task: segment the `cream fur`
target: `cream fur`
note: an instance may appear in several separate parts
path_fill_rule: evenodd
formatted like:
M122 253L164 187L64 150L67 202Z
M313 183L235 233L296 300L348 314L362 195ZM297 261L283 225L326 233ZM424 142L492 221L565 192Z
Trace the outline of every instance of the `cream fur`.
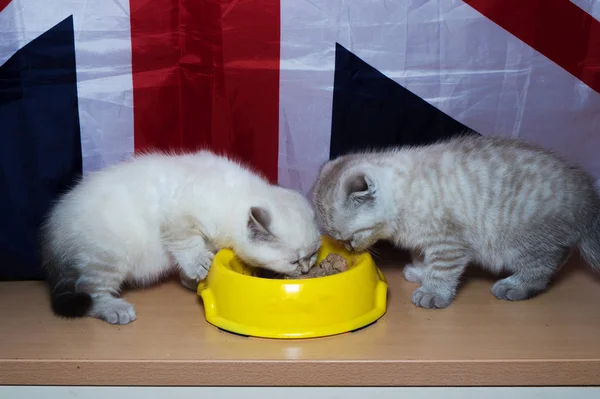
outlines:
M192 154L174 155L151 153L85 176L82 181L60 199L51 212L43 232L42 250L44 265L48 272L54 300L59 295L89 294L94 302L87 314L115 323L125 324L136 319L133 307L117 297L123 282L142 285L154 282L177 268L185 285L192 288L207 275L214 253L222 248L232 248L240 258L251 264L285 274L305 272L316 262L314 254L320 243L314 213L308 201L299 193L273 185L240 164L207 151ZM252 206L262 211L255 215L262 220L251 217Z

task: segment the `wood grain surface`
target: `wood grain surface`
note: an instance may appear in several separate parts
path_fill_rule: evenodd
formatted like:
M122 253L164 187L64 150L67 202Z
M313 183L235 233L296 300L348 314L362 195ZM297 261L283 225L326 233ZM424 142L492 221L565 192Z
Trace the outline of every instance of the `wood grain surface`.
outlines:
M532 300L510 303L495 299L490 292L493 278L477 273L467 275L455 302L445 310L416 309L409 301L415 286L402 279L401 266L406 262L400 253L382 256L378 263L390 283L388 311L380 321L364 330L332 337L306 340L272 340L240 337L221 331L204 321L202 304L195 294L170 281L151 288L126 292L124 296L136 306L138 319L128 326L113 326L95 319L64 320L54 317L50 310L45 286L40 282L0 282L0 385L32 385L285 386L515 386L600 385L600 280L576 257L564 269L548 292Z

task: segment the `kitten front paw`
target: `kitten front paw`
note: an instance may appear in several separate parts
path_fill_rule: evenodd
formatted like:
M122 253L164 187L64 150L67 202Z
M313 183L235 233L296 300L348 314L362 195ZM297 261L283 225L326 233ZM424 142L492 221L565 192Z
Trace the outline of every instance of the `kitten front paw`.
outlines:
M403 270L403 274L406 281L413 283L420 283L423 271L423 266L419 264L415 264L417 265L411 263L406 265Z
M422 287L416 289L413 293L412 298L412 302L415 306L423 308L432 309L440 309L448 307L452 301L452 299L435 292L430 291Z
M502 300L513 301L518 301L527 299L530 296L527 290L522 287L518 286L507 278L507 279L500 280L495 283L492 288L492 292L495 297Z
M197 275L198 277L198 281L202 280L206 277L211 266L214 258L215 253L210 252L205 253L200 259L198 263L198 271Z
M190 290L195 291L197 290L198 283L199 282L195 280L187 277L184 273L180 273L180 281L183 287L184 287Z
M211 266L215 255L211 252L206 252L199 256L196 260L194 267L189 271L187 267L183 269L184 275L186 279L191 281L197 283L202 280L206 277ZM184 285L185 286L191 285L187 281Z
M120 298L106 297L100 297L94 301L94 304L90 313L90 316L101 319L111 324L126 325L136 320L136 313L132 304Z

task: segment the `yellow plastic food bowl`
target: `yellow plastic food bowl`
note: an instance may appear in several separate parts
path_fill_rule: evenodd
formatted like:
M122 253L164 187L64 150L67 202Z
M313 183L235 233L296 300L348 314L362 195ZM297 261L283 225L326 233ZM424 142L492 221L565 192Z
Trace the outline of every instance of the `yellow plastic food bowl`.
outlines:
M268 338L312 338L338 334L356 330L373 323L385 314L387 302L387 282L368 252L357 254L351 253L331 239L323 237L317 262L321 261L331 252L337 253L345 257L349 265L348 271L329 276L298 280L268 279L255 276L257 270L243 264L231 250L225 249L217 253L206 279L199 283L197 292L203 298L206 320L218 328L241 335Z

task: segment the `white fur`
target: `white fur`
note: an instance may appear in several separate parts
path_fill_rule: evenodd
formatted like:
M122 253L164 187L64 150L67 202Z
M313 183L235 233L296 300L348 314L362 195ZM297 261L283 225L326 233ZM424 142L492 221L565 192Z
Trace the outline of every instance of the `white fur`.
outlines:
M141 285L152 283L175 268L180 269L183 284L193 289L195 282L206 277L215 252L223 248L232 248L240 258L250 264L286 274L298 272L300 258L309 257L311 267L316 259L313 254L319 247L319 236L314 213L308 201L297 192L269 184L266 180L235 162L207 151L197 153L180 155L148 154L89 175L72 190L62 197L51 213L45 229L47 250L62 263L74 266L78 273L77 287L93 295L105 291L116 294L123 282ZM268 231L272 236L270 240L253 239L249 231L250 207L261 207L271 216ZM94 306L90 314L108 321L124 323L115 319L114 303L94 297ZM136 319L133 309L122 309L122 299L120 303L120 317L125 323Z

